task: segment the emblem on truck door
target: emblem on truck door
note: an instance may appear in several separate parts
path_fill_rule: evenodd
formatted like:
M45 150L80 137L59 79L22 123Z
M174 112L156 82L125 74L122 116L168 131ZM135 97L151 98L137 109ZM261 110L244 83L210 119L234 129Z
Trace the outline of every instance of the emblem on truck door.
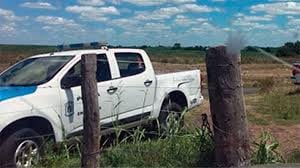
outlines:
M72 101L68 101L65 105L65 116L67 116L68 117L73 115L74 113L74 102Z

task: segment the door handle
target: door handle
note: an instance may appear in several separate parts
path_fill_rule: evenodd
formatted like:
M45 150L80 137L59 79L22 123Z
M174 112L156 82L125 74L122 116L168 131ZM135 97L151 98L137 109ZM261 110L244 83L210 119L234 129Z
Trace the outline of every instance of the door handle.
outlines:
M111 94L115 93L118 89L117 87L111 86L107 89L107 91L110 95Z
M146 80L144 83L145 86L148 87L154 82L151 80Z

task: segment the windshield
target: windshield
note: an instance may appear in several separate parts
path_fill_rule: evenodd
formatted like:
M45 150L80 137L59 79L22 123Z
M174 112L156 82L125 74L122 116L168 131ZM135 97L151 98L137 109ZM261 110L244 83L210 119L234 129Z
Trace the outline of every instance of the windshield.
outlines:
M72 56L50 56L48 57L47 57L30 58L22 61L0 75L0 86L30 86L39 85L47 82L52 79L57 72L67 63L74 57Z

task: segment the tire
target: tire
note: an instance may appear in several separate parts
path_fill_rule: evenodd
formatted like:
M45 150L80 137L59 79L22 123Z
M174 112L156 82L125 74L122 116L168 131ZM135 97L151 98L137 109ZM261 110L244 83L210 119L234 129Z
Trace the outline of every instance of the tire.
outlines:
M184 122L183 116L181 116L182 113L184 108L177 104L178 103L172 102L168 102L170 103L164 103L164 104L160 112L160 114L158 119L160 127L160 129L162 133L166 133L168 131L169 127L168 123L170 118L172 114L174 118L177 122L181 122L179 124L180 129L182 126L183 128ZM181 121L178 121L179 120Z
M43 139L38 133L33 130L29 128L26 128L19 130L11 134L5 139L4 140L0 147L0 166L1 168L12 167L32 167L36 162L39 158L41 145L43 141ZM20 157L22 154L21 155L22 152L25 157ZM20 158L24 159L23 160L22 162ZM31 158L31 154L33 155ZM25 155L28 154L30 155Z

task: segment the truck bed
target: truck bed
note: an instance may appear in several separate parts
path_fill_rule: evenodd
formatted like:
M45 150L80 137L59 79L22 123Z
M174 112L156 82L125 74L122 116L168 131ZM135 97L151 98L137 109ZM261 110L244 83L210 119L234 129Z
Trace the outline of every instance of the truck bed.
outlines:
M187 108L192 108L202 103L203 99L203 97L201 93L201 87L200 70L189 70L191 71L187 71L168 73L164 73L156 75L157 81L157 92L159 97L164 97L164 93L167 93L169 89L170 90L183 90L183 91L188 94L186 95L189 103L189 107Z

